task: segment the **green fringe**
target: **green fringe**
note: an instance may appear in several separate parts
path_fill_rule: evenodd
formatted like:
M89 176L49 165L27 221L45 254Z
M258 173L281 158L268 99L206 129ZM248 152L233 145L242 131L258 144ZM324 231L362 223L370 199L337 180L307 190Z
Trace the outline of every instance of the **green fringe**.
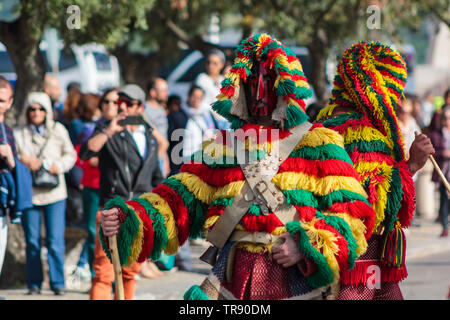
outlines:
M178 194L182 197L185 206L188 210L188 214L191 222L190 232L190 236L194 238L201 236L204 224L206 217L207 204L205 204L200 200L195 197L186 187L182 182L176 179L172 178L167 178L164 183L174 190Z
M139 221L135 215L133 210L128 208L125 201L118 196L108 201L104 207L104 211L113 207L120 207L127 217L121 227L118 235L117 236L117 243L119 256L120 260L120 264L123 266L127 264L127 261L130 254L130 250L132 243L136 237L138 233L139 229ZM110 260L112 261L111 258L110 253L106 246L103 231L100 223L99 235L100 241L103 249Z
M318 202L316 196L311 192L306 190L296 189L292 189L290 190L284 190L282 191L283 193L286 197L289 204L293 205L308 206L316 208L318 207Z
M255 216L259 216L262 212L260 207L258 206L260 205L253 204L249 206L248 213Z
M221 205L226 207L231 205L232 202L234 197L231 197L227 198L219 198L212 202L211 207L218 205Z
M392 231L394 227L397 220L397 216L399 211L401 207L403 196L402 183L400 175L399 167L393 167L392 170L391 180L390 187L390 191L387 198L386 204L385 217L385 221L384 225L388 232Z
M353 163L345 149L335 144L324 144L326 145L321 145L313 147L306 146L291 152L290 157L297 157L310 160L321 160L321 161L333 159L344 161L352 165L353 167Z
M287 128L291 128L293 127L301 124L308 120L308 117L304 111L297 107L293 105L288 105L286 109L286 115L287 119L285 120L284 121L284 127Z
M287 231L293 236L298 233L299 239L298 247L305 256L307 258L313 260L318 267L318 271L312 275L308 276L306 280L311 287L316 288L322 287L328 285L332 283L334 279L332 270L329 266L324 256L318 251L314 248L310 242L305 230L302 227L300 222L297 221L287 222L286 227Z
M359 140L361 141L355 141L349 144L345 144L345 148L348 153L352 153L355 148L358 148L360 152L379 152L387 155L391 155L391 151L387 144L382 141L378 140L366 141Z
M349 226L347 222L343 219L339 217L335 216L326 216L319 212L317 216L325 220L327 224L335 228L339 234L341 234L346 240L349 253L348 254L348 260L349 270L353 268L355 261L357 258L356 250L358 246Z
M167 230L164 223L164 219L160 213L153 207L151 203L142 198L136 197L132 199L141 204L146 210L147 215L149 216L152 222L153 230L153 238L154 242L152 251L149 258L155 261L159 259L161 255L162 250L166 247L168 240Z
M198 285L193 285L192 287L188 289L184 295L184 300L210 300L210 299L201 289Z
M319 210L323 210L329 207L334 203L339 202L344 202L357 200L365 202L366 204L370 206L370 205L365 197L355 192L343 189L333 191L328 194L324 196L320 197L319 204Z

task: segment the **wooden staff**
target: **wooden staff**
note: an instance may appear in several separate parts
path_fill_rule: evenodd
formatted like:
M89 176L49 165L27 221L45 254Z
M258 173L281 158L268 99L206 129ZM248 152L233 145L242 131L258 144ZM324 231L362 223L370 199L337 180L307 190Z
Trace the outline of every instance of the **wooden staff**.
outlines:
M117 239L116 235L112 235L114 236L108 237L110 251L113 265L114 269L115 279L116 294L118 298L118 300L125 300L124 295L124 291L122 275L122 271L118 250L117 243Z
M440 168L432 155L429 155L429 158L438 174L441 180L449 193L450 193L450 185L445 176ZM415 131L415 136L416 136L420 133L416 132Z

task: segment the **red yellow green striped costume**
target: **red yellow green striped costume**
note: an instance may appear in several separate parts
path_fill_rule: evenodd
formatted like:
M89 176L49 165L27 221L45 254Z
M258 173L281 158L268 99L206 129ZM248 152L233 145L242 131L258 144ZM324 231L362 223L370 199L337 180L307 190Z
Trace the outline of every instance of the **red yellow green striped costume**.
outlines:
M356 170L359 174L361 184L367 192L369 201L376 212L373 234L383 234L382 243L378 253L378 264L381 268L381 281L396 283L408 276L404 262L406 243L401 229L409 226L415 209L415 193L414 184L406 162L402 139L394 109L402 95L406 80L406 64L397 52L382 44L361 42L353 45L345 51L338 65L331 98L329 104L319 113L318 118L326 127L336 130L344 137L344 143ZM367 268L375 262L363 259L357 261L355 269L342 273L340 282L344 285L353 285L364 284L368 275ZM346 111L336 115L332 112L343 108Z
M304 255L318 267L316 272L303 279L295 266L277 273L285 284L273 293L263 281L258 282L256 276L267 276L273 269L270 258L271 246L246 242L239 243L235 256L235 269L231 284L223 278L222 266L215 266L208 278L227 298L248 299L275 299L292 298L338 281L341 271L352 268L357 257L366 250L368 238L374 226L375 213L367 200L367 195L358 180L358 175L345 149L342 136L318 123L309 130L282 165L272 181L285 195L289 203L295 206L300 216L299 221L290 221L285 227L274 214L263 215L257 205L251 206L236 227L237 230L266 232L275 235L288 232L298 240L298 245ZM127 265L149 258L156 259L162 251L172 255L190 237L196 238L211 228L233 199L242 189L245 179L228 139L217 139L206 143L193 157L194 161L183 165L180 173L166 179L150 193L144 194L127 202L117 198L107 204L107 208L114 206L121 208L122 227L117 238L122 265ZM265 34L257 34L245 40L238 48L235 63L222 84L222 90L213 108L232 123L233 128L257 132L257 137L264 130L280 130L278 138L283 139L290 134L289 129L305 121L304 101L311 93L298 60L292 52L276 40ZM250 73L251 65L255 59L274 69L278 76L275 87L280 102L273 116L278 118L277 126L264 127L246 122L240 87ZM267 140L256 144L246 143L246 148L260 158L271 148L270 132ZM185 295L185 299L205 299L209 297L197 286L193 286ZM218 259L227 259L225 248ZM258 290L253 288L259 288L258 294L248 294L248 290ZM220 137L229 136L230 132L222 131Z

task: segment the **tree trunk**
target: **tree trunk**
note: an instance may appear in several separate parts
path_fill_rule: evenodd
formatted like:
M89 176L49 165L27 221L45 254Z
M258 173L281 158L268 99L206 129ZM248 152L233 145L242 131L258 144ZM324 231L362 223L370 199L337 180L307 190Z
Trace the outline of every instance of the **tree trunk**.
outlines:
M29 92L42 90L42 86L45 74L45 62L39 47L42 34L38 37L31 37L30 22L24 16L11 23L0 23L0 39L6 47L14 66L17 77L13 106L7 117L8 124L12 126L23 123L24 119L19 118L26 105L26 98Z
M322 104L326 102L329 97L329 93L327 89L326 70L326 64L328 52L328 48L319 40L315 36L312 42L307 45L309 51L311 62L311 74L309 79L308 79L312 86L318 102Z

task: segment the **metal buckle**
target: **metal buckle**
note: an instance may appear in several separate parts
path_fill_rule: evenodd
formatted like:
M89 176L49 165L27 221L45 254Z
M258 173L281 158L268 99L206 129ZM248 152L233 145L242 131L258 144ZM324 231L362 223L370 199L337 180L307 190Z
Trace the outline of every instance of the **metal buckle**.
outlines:
M265 192L268 188L268 186L266 182L261 180L262 181L260 181L255 185L255 189L261 194ZM259 188L260 184L264 184L265 185L265 189L261 191Z

